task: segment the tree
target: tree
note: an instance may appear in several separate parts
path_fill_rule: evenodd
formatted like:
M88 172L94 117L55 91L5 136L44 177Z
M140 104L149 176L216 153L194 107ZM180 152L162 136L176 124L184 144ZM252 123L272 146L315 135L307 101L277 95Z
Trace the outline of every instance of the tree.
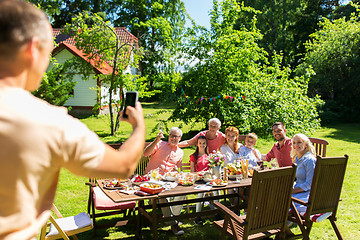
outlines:
M283 55L282 66L290 66L293 70L300 63L305 53L304 43L309 39L309 35L315 31L317 27L317 23L324 17L328 17L337 6L339 6L339 0L306 0L294 1L284 0L280 1L246 0L244 2L245 6L250 6L262 12L256 15L258 20L256 25L263 35L263 38L259 41L260 46L266 50L269 54L269 58L271 59L274 53L280 53ZM241 12L235 26L237 29L254 16L253 14ZM243 2L239 0L238 2Z
M136 39L126 39L122 42L120 42L114 28L110 26L109 22L105 22L99 15L86 12L82 12L72 19L72 24L66 25L67 33L73 34L76 47L83 52L88 60L94 63L97 67L101 68L106 65L110 65L112 69L110 75L98 75L103 84L109 85L109 93L108 100L110 115L110 121L111 135L115 134L115 126L113 113L115 112L113 108L121 105L121 102L114 102L113 96L116 91L120 91L123 100L123 89L130 90L137 90L141 96L146 96L144 79L137 76L134 76L129 73L125 73L126 68L130 65L134 67L138 67L138 62L141 57L141 52L137 45ZM93 73L91 65L80 59L76 67L83 75L86 81L88 74Z
M67 24L67 23L71 23L73 16L85 11L93 12L105 17L105 12L109 12L109 6L108 1L104 0L45 0L27 0L33 3L47 13L50 18L50 21L53 27L57 28L61 28Z
M164 96L173 90L179 79L179 75L176 70L176 60L180 57L179 52L179 48L182 43L182 38L185 21L185 12L184 3L180 0L113 0L111 4L111 10L113 15L110 18L114 19L114 24L120 26L126 27L133 34L139 38L139 44L144 50L145 54L140 64L141 68L141 75L146 77L150 90L157 90Z
M72 61L68 61L63 64L58 64L53 57L50 63L51 67L45 74L40 86L36 91L32 92L34 96L38 97L54 105L59 106L63 106L70 97L76 83L73 80L73 74L65 74L70 70L72 65L73 65Z
M312 68L315 74L311 76L309 87L309 95L312 96L319 93L326 102L323 117L328 121L336 121L340 119L343 121L357 121L360 115L360 108L358 104L360 98L360 26L358 14L353 14L349 21L343 18L332 21L325 18L319 25L319 30L311 35L311 41L307 42L306 47L307 52L303 63L297 69L298 74L302 74Z
M179 87L183 89L176 108L171 117L172 120L181 119L187 124L192 121L207 123L210 118L217 117L223 122L223 126L237 126L242 133L253 131L261 135L269 135L269 127L275 121L282 121L286 123L290 132L300 131L306 133L320 126L316 108L320 103L319 97L311 98L307 97L307 80L306 76L290 79L290 69L281 67L281 56L276 55L268 64L266 51L257 44L262 36L256 27L256 17L247 27L243 26L239 31L233 28L237 16L243 11L257 15L257 11L252 8L237 4L235 0L225 0L220 2L214 0L214 6L211 14L211 29L209 30L196 26L188 31L188 37L187 46L183 51L188 54L188 58L194 58L198 60L193 66L189 66L188 72L184 74L184 78Z

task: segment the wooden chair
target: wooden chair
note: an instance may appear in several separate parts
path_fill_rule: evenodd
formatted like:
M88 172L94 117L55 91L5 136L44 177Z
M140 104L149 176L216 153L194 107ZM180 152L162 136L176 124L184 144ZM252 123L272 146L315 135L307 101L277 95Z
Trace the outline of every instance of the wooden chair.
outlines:
M191 171L190 162L182 162L181 167L180 166L181 171L186 172L190 172Z
M279 237L284 238L287 219L291 200L291 196L294 179L295 177L296 167L294 164L293 166L261 171L254 171L248 204L247 212L246 216L239 216L223 205L219 203L213 203L225 216L224 220L214 222L216 227L217 227L222 231L222 239L225 239L227 234L233 239L260 239L275 234L279 234Z
M96 229L106 227L112 226L109 224L105 224L99 225L97 222L97 218L113 215L122 214L124 219L125 218L135 213L136 202L134 201L116 203L109 198L96 184L96 178L90 178L88 183L84 183L89 186L89 195L88 200L87 211L93 221L94 228L94 232L96 235ZM125 220L117 223L116 226L124 225L128 222Z
M88 200L87 211L93 220L94 228L95 235L97 228L106 227L110 226L107 224L99 225L97 222L97 218L112 215L123 214L124 218L134 213L136 205L135 201L116 203L111 200L96 184L96 178L90 178L88 182L85 184L89 186L89 195ZM142 175L147 165L148 158L142 157L136 170L135 169L135 173ZM119 149L122 143L117 143L115 144L108 144L115 149ZM127 221L127 220L116 223L118 225L124 225Z
M292 205L291 203L292 214L289 218L289 220L297 223L301 229L302 235L297 235L297 237L303 237L303 239L309 239L311 228L314 221L314 216L326 213L331 214L328 218L336 234L338 239L343 239L343 238L335 222L338 205L348 159L348 154L343 157L323 157L317 156L317 158L311 187L308 202L305 202L295 198L292 198ZM301 216L295 207L294 202L307 206L306 212Z
M326 157L326 148L329 143L328 142L328 141L322 139L314 138L309 138L310 142L311 141L314 146L316 150L316 154L321 156L322 157Z
M45 225L41 230L40 236L40 240L45 240L58 239L62 238L67 240L71 239L68 237L72 236L72 238L78 240L76 234L91 230L93 227L92 221L86 213L81 213L75 216L67 217L63 218L63 217L54 204L53 203L52 209L55 214L58 218L57 220L52 216L50 216L50 223ZM51 225L48 233L46 232L48 225Z

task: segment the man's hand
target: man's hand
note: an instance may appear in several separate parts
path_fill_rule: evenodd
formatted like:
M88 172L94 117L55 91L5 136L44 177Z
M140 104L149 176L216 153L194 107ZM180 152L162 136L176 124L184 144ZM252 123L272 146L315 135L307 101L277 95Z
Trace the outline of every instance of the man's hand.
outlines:
M145 127L143 113L142 107L140 103L141 102L136 102L135 107L127 106L127 112L128 118L123 118L123 114L121 111L120 116L121 116L120 120L123 121L129 122L132 126L134 128L138 127L136 126L141 126Z

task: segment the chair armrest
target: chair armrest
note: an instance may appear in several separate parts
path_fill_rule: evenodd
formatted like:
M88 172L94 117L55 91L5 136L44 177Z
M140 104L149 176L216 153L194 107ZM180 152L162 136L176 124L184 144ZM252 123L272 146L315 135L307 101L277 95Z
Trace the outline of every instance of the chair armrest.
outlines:
M96 184L93 182L86 182L85 185L87 185L91 187L96 187Z
M308 203L296 198L292 197L292 199L291 197L292 201L306 206L308 205Z
M225 206L222 204L218 202L215 202L213 203L215 207L219 209L219 210L225 214L230 216L230 218L231 218L238 223L238 224L243 226L246 225L246 222L239 216L233 212Z

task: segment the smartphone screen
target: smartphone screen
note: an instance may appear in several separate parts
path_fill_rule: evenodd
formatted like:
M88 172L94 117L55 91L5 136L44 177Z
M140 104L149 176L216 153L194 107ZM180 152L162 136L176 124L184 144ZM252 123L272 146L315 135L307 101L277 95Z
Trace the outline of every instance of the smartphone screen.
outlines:
M130 106L135 107L135 104L138 99L138 92L134 91L128 91L130 92L126 92L125 99L125 105L123 113L123 118L128 118L128 115L126 114L127 106Z

